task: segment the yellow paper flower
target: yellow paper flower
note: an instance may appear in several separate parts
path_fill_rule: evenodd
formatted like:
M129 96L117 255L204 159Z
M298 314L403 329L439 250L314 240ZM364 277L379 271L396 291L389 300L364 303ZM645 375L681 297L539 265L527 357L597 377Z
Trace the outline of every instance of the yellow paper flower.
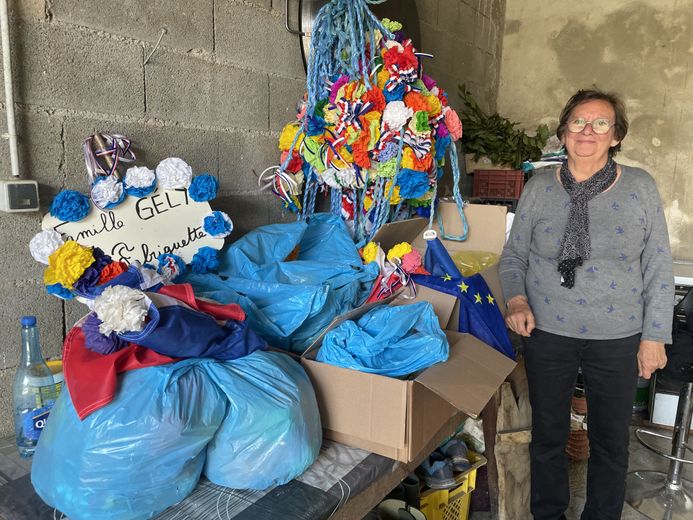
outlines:
M390 201L390 205L395 205L399 204L401 200L400 193L400 187L397 185L395 185L391 195ZM384 194L387 195L393 182L388 181L384 189Z
M362 257L365 264L371 263L376 260L378 251L378 245L373 242L369 242L362 250Z
M380 138L380 127L382 116L381 112L374 110L365 115L364 118L368 123L369 131L369 141L367 147L368 150L373 150L377 143Z
M414 160L415 154L413 150L407 146L403 148L401 163L401 168L416 169Z
M71 290L75 282L81 277L84 272L95 260L91 249L83 246L71 240L66 242L49 257L49 265L44 272L44 285L51 285L58 283Z
M425 96L426 101L429 106L429 110L428 110L430 117L434 117L440 114L442 110L442 106L440 101L437 96L429 94Z
M398 22L399 21L388 19L390 18L383 18L382 21L383 26L389 30L389 31L394 32L401 30L403 27L402 23Z
M290 149L297 132L299 132L300 128L299 124L293 123L288 123L282 130L279 141L279 149L283 151ZM304 136L301 134L297 140L295 146L297 150L300 146Z
M387 258L390 262L394 258L402 259L401 258L412 251L412 246L407 242L402 242L397 244L390 249L387 254Z
M385 85L389 79L390 75L388 71L382 68L378 71L377 76L377 85L380 90L384 89Z
M373 199L371 195L365 197L363 202L364 206L364 208L367 212L369 210L373 203Z

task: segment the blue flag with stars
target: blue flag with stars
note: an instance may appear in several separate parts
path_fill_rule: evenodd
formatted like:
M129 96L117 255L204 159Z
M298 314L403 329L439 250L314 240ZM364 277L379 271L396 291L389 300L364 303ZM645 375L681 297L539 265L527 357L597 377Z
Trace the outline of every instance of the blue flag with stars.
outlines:
M502 314L486 282L480 274L467 277L462 276L454 262L439 239L427 240L427 248L424 259L424 266L431 275L412 275L415 283L457 297L460 303L458 331L472 335L514 360L515 355Z

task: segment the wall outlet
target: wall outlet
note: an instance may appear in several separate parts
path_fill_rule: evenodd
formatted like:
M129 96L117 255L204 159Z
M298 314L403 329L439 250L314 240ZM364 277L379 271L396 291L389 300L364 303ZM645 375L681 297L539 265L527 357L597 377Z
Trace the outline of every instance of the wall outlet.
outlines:
M22 212L39 211L39 206L38 183L32 180L11 179L9 180L0 180L0 211L7 212Z

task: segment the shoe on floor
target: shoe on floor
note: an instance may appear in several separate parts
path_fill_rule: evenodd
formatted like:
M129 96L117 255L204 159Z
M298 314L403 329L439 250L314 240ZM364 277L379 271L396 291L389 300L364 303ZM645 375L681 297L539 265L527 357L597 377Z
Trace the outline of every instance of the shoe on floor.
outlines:
M434 451L422 463L419 467L420 473L424 481L425 485L432 489L449 489L456 486L453 471L453 462L438 451Z
M454 472L462 472L468 470L471 466L468 457L468 449L464 441L460 439L453 438L440 447L439 450L445 457L451 460Z
M421 511L416 508L410 507L403 500L387 499L378 504L377 511L382 520L426 520L426 516Z

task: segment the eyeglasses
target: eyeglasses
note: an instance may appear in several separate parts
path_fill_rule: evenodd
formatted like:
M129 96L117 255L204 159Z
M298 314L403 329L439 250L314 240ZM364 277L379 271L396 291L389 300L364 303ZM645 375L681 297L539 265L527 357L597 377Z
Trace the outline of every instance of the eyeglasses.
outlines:
M592 131L596 134L606 134L615 123L613 124L606 118L598 118L592 121L588 121L583 118L578 118L568 122L567 129L573 133L580 133L588 124L591 125Z

